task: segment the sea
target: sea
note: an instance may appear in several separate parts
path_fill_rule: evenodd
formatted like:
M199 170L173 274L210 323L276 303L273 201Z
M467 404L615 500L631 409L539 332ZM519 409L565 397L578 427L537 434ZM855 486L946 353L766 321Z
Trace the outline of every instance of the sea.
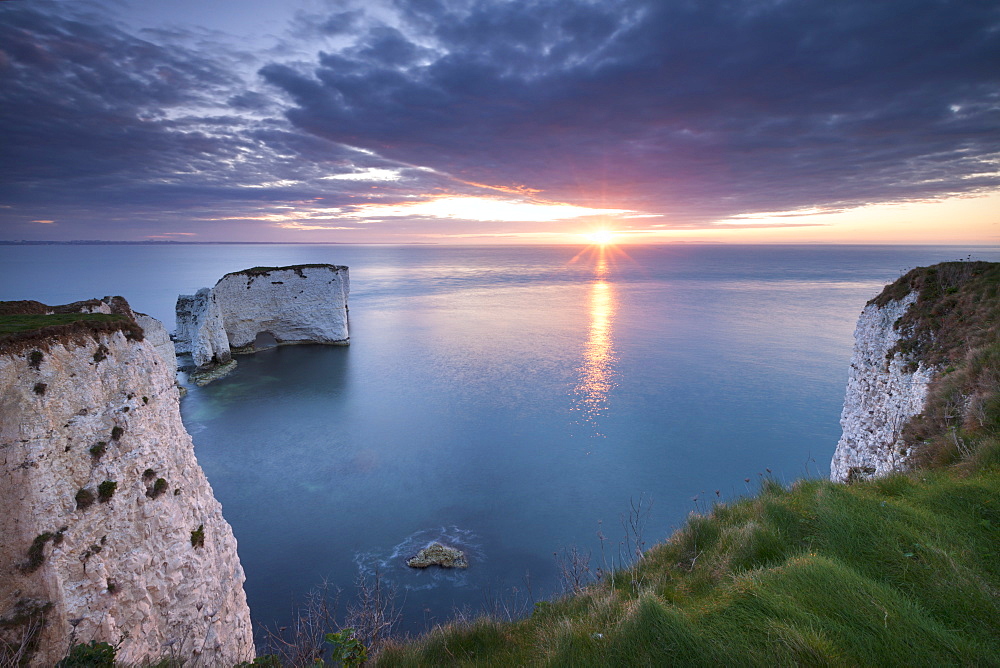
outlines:
M232 376L200 388L180 374L182 416L199 459L238 541L252 616L260 634L289 625L312 591L339 592L338 611L350 607L361 575L394 592L400 631L413 634L458 615L528 611L533 603L558 594L569 554L593 573L634 560L637 541L641 550L667 538L690 514L756 491L766 476L788 485L803 477L826 477L836 443L856 319L867 300L912 267L946 260L1000 260L1000 247L640 245L603 246L180 245L0 245L0 300L33 299L53 304L117 294L173 329L175 298L212 285L225 273L255 266L328 263L350 266L350 346L288 345L241 357ZM465 550L470 564L466 570L409 569L404 560L434 540Z

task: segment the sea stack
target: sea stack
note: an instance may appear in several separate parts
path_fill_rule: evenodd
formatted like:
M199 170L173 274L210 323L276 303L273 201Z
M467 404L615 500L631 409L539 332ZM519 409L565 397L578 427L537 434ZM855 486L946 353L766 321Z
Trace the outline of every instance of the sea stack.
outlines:
M167 348L156 326L132 313L124 299L117 298L105 309L96 306L92 315L73 317L74 309L31 302L0 302L0 315L31 315L36 321L20 331L0 338L0 542L0 634L6 643L28 640L29 666L54 666L75 642L102 641L119 644L118 661L137 665L173 654L204 665L231 665L254 657L250 616L242 585L245 580L231 529L194 454L192 442L181 421L173 364L163 358Z
M180 295L177 304L177 343L179 351L191 353L195 367L201 372L226 363L232 353L250 353L265 347L260 338L271 338L276 345L311 343L349 345L348 316L349 275L347 267L328 264L304 264L284 267L257 267L227 274L211 289L203 288L195 295Z

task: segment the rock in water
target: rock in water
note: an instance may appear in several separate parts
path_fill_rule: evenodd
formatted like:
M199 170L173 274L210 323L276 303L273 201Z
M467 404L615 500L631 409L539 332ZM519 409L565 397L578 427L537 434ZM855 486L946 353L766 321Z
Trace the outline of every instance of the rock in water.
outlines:
M469 564L463 552L455 548L449 547L435 541L419 551L417 555L407 560L407 565L413 568L424 568L435 565L445 568L467 568Z
M347 298L349 294L348 267L325 264L305 264L283 267L257 267L227 274L211 289L203 288L194 295L179 295L176 308L177 328L176 336L177 352L190 353L197 371L202 372L228 364L232 353L250 353L259 350L257 336L264 335L280 345L302 343L349 345Z
M284 267L257 267L227 274L211 290L219 305L230 347L239 352L254 352L256 335L263 333L271 334L278 344L299 343L315 343L345 345L349 342L347 304L349 289L348 267L328 264L306 264Z

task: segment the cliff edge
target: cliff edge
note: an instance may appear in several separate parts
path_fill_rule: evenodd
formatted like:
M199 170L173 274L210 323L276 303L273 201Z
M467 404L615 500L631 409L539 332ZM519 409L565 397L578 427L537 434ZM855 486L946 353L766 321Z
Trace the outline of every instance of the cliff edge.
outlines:
M8 325L0 336L0 508L0 636L8 653L19 651L30 656L29 666L53 666L74 642L121 642L118 659L138 663L170 655L186 657L199 665L230 665L253 657L251 626L235 539L194 453L192 441L181 423L178 392L161 325L140 326L124 299L116 298L108 313L79 314L80 306L50 307L34 302L0 303L0 323Z
M1000 386L1000 379L992 379L984 360L994 354L1000 326L998 295L1000 264L981 262L950 262L912 270L887 287L865 306L857 325L841 423L843 431L831 463L831 479L837 483L878 476L932 462L939 463L963 449L965 432L983 428L986 412L984 404Z

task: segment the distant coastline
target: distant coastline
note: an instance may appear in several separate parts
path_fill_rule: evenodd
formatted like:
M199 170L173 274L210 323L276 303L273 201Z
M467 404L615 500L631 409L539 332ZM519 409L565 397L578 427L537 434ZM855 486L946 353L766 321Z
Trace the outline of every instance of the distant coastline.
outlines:
M357 245L359 242L299 242L277 241L184 241L162 240L122 241L92 240L53 241L44 240L0 240L0 244L5 246L14 245L274 245L278 244L285 245ZM436 242L364 242L364 245L440 245Z

